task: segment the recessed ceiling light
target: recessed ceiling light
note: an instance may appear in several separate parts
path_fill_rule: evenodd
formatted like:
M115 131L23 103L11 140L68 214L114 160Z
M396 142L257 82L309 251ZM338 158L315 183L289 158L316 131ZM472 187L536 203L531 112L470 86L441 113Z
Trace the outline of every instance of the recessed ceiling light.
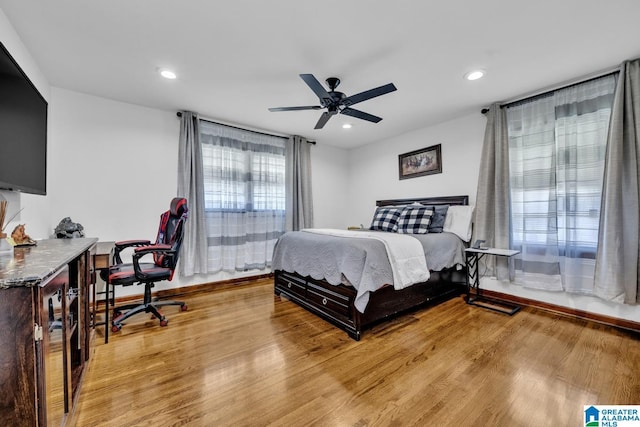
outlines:
M177 77L175 73L169 70L168 70L165 69L160 71L161 76L168 79L176 79L176 77Z
M343 130L344 129L348 129L352 128L352 125L348 123L346 123L342 125Z
M476 80L477 80L481 78L485 75L485 71L483 70L475 70L465 74L464 78L471 81Z

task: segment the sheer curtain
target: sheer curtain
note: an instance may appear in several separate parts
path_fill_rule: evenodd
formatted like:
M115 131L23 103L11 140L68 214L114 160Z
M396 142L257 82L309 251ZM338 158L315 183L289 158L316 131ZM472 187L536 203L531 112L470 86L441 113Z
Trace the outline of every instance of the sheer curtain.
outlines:
M516 262L516 283L539 289L593 294L596 249L598 245L598 235L607 133L616 78L610 75L556 91L546 95L507 106L507 116L509 147L512 247L522 251Z
M276 239L285 231L285 144L288 139L235 128L206 121L200 121L200 138L203 156L205 214L207 231L208 263L209 272L228 271L242 271L269 268Z
M640 181L639 171L640 151L640 58L622 63L614 99L607 151L603 194L599 244L596 263L595 294L605 299L632 304L640 303L640 296L638 279L640 275L639 248L640 226Z

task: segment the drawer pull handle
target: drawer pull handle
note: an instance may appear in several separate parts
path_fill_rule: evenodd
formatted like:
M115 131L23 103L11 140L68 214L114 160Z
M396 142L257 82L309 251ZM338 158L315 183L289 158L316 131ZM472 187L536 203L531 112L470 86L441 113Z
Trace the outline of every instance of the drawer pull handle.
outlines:
M293 284L289 283L287 284L288 288L291 288L293 286L291 285Z
M325 298L322 299L322 304L325 305L327 304L327 299Z

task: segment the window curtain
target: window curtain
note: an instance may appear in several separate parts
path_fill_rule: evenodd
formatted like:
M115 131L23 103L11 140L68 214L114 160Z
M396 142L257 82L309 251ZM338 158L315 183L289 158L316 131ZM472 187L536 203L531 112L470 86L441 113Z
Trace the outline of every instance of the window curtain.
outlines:
M195 274L207 272L206 228L205 224L203 180L202 159L199 134L199 118L196 113L188 112L182 112L180 126L178 153L178 196L186 198L189 211L189 217L185 224L184 236L179 264L179 274L183 276L191 276Z
M228 272L270 268L274 243L285 230L285 144L287 139L200 120L200 138L203 156L205 214L209 272L229 271Z
M599 233L599 245L596 258L595 281L595 294L605 299L632 304L640 303L640 294L638 290L639 264L639 196L640 126L640 58L622 64L614 99L609 130Z
M509 140L509 154L512 248L522 250L516 261L516 283L538 289L593 294L596 250L597 251L601 196L608 126L616 78L610 75L563 89L507 107L507 121Z
M287 200L286 230L290 231L313 227L313 211L311 177L310 144L305 138L298 136L291 136L287 144L286 190Z
M509 215L510 211L509 198L509 159L508 140L505 110L498 104L493 104L486 113L487 121L481 158L481 169L479 174L477 190L473 240L484 239L489 247L510 248L510 225ZM509 272L508 260L503 257L483 257L482 261L487 275L495 276L500 280L512 279L513 271Z

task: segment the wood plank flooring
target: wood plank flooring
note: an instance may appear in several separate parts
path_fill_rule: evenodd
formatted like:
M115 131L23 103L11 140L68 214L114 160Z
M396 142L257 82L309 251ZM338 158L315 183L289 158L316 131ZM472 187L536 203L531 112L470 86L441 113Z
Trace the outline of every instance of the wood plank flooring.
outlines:
M144 315L137 316L104 344L99 333L94 340L94 354L83 382L76 415L76 426L281 426L584 426L583 404L640 404L640 341L637 334L526 307L513 317L466 305L460 297L428 309L409 314L365 332L360 342L353 341L344 333L288 301L274 296L272 281L263 279L245 285L186 296L190 311L180 312L176 306L165 309L170 325L164 328Z

